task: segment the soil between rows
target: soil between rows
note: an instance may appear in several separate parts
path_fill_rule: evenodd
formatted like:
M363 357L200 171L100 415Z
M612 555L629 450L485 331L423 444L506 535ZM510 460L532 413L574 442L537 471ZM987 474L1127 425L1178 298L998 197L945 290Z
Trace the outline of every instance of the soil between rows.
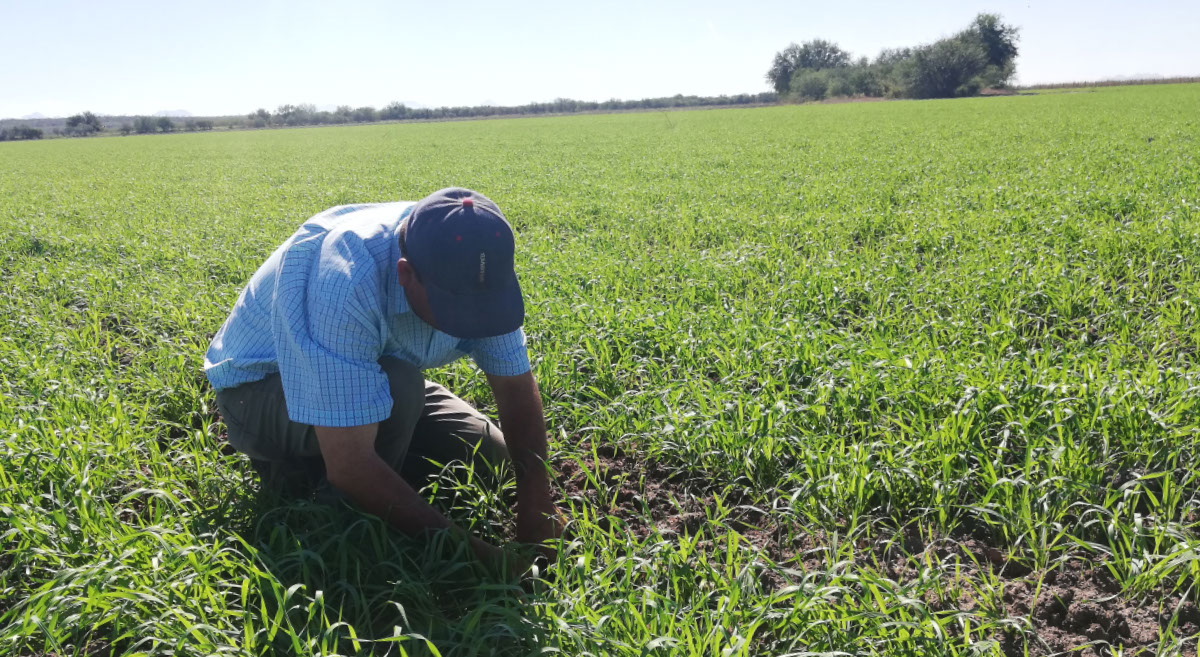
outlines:
M1002 604L1004 616L1025 621L1025 634L1003 633L995 636L1006 655L1054 655L1068 652L1081 655L1112 655L1116 646L1124 647L1125 655L1153 655L1162 631L1173 623L1176 635L1193 636L1200 632L1200 609L1174 592L1162 591L1140 598L1127 595L1105 565L1080 554L1064 560L1047 571L1035 572L1006 557L1003 548L969 536L943 537L924 541L916 531L905 531L895 540L859 541L854 558L856 567L874 569L900 584L916 580L928 562L946 564L948 571L980 583L985 576L999 580L1000 586L984 584L981 588L1001 591L999 600L982 601L966 593L951 601L929 596L924 602L935 612L978 611L986 604ZM776 564L807 573L821 573L832 546L820 532L810 532L794 521L749 504L729 505L729 514L710 527L706 510L717 506L713 495L688 485L683 476L657 463L632 458L607 445L580 459L561 458L553 463L564 498L582 500L605 515L598 521L604 530L612 526L614 518L639 540L656 534L667 540L706 529L717 536L733 530ZM760 580L769 590L792 584L780 570L771 570ZM1196 655L1194 641L1185 654Z
M712 509L716 501L713 495L697 495L692 493L683 475L654 462L641 466L637 460L613 450L601 448L597 459L585 458L582 463L563 458L552 465L559 474L558 485L566 498L583 499L608 513L598 521L603 529L609 529L612 517L620 520L636 538L643 539L656 532L666 537L695 533L709 523L706 509ZM745 503L734 502L729 515L722 521L776 562L783 563L796 558L802 545L788 540L789 533L798 533L799 525L771 519L767 511ZM608 490L600 491L595 484L599 484Z

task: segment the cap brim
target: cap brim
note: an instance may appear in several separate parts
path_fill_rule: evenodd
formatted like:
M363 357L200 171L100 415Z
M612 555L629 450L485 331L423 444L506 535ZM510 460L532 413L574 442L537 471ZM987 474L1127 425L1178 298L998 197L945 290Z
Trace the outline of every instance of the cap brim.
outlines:
M498 336L513 332L522 326L524 318L524 306L520 286L514 274L503 287L488 294L474 295L457 295L427 283L425 287L428 299L438 330L454 337L473 339Z

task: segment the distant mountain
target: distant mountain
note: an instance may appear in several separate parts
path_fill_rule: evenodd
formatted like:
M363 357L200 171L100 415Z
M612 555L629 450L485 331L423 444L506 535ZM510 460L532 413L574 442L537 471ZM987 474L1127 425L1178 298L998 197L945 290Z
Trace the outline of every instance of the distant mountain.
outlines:
M192 113L186 110L162 110L154 113L153 116L158 117L186 118L193 117Z
M40 113L36 112L35 113L29 114L21 117L21 119L26 120L42 119L49 118L44 115Z

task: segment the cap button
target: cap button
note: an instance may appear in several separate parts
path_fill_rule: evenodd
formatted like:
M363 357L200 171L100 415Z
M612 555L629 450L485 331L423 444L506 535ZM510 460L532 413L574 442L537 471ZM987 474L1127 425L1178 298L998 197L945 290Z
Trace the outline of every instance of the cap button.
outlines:
M468 197L462 200L462 204L464 208L473 208L474 202L472 198Z

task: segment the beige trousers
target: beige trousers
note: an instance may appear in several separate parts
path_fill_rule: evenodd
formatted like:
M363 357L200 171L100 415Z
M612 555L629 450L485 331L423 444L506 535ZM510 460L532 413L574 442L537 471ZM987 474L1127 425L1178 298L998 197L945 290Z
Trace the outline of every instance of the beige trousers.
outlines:
M453 461L498 463L508 457L502 433L490 420L442 386L426 380L416 366L396 358L384 358L378 362L388 377L393 404L391 416L380 423L375 445L379 455L411 484L419 488L428 476ZM324 479L324 466L314 427L291 421L288 415L280 376L277 372L261 380L216 392L217 406L228 429L228 441L234 448L250 457L264 484L291 494L302 494L321 486Z

